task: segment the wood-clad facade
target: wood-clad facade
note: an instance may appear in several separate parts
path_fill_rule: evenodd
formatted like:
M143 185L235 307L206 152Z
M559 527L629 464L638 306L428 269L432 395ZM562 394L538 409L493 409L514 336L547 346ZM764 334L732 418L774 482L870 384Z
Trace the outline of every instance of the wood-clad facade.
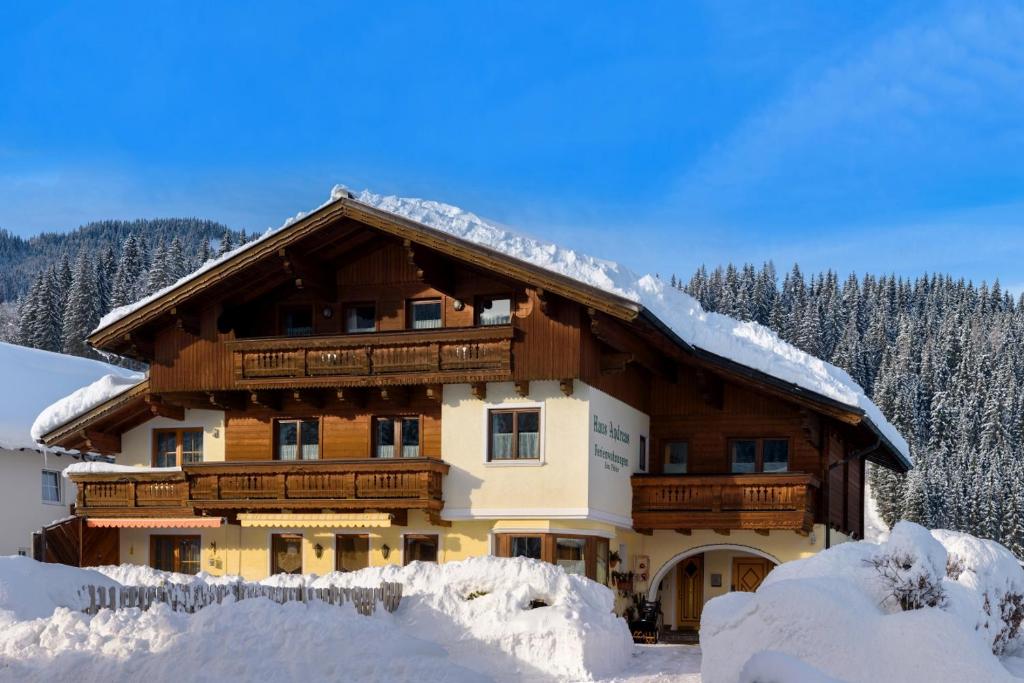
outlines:
M219 520L222 526L202 538L202 567L216 569L218 547L238 547L238 572L266 572L271 565L251 547L269 542L254 528L281 528L293 515L310 540L328 532L304 567L334 562L335 537L349 527L369 544L368 562L400 561L390 551L423 536L446 559L481 553L539 553L542 559L607 575L609 546L669 565L680 561L674 547L702 534L753 534L751 542L784 532L820 549L825 528L846 539L863 536L865 459L900 469L900 458L858 410L689 347L634 303L345 198L261 241L94 333L91 344L150 363L146 383L52 430L45 439L51 445L116 453L125 464L150 464L152 454L128 452L148 434L193 434L208 456L180 463L181 470L77 474L78 516L145 529L145 518ZM122 557L136 546L127 530L121 541ZM188 450L165 439L168 458Z

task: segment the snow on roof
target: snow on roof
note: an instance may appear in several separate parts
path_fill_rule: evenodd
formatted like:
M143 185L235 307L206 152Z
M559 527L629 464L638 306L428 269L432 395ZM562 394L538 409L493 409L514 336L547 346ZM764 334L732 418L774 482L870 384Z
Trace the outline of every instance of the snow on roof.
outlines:
M4 391L0 397L0 447L8 449L38 448L32 429L35 417L49 405L86 383L108 376L121 378L141 376L140 374L95 360L56 353L0 342L0 375L4 380Z
M649 274L640 276L618 263L598 258L524 235L457 207L437 201L379 195L366 190L355 196L340 184L332 190L330 199L317 210L342 198L352 198L365 205L403 217L469 242L485 247L632 301L644 307L685 343L862 411L875 430L910 464L908 444L846 372L783 341L771 330L755 322L744 322L722 315L704 311L695 299ZM305 216L302 212L276 229L269 230L257 239L206 263L198 270L175 283L135 303L115 309L102 318L95 332L112 324L237 254L249 249Z
M145 374L111 366L105 366L118 372L104 375L87 385L76 390L48 406L37 415L30 429L31 438L37 441L49 432L134 387L145 379Z

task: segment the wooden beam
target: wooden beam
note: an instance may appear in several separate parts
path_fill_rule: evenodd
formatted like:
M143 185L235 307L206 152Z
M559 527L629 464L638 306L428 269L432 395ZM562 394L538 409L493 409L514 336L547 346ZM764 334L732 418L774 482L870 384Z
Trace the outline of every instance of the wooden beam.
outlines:
M731 532L730 529L714 529L713 531L717 534L724 536L729 536Z
M205 392L210 405L221 410L231 410L244 411L246 407L245 397L241 394L237 394L229 392Z
M541 312L546 316L551 317L554 312L554 300L550 293L544 289L539 287L535 289L536 295Z
M443 398L443 385L437 384L430 384L425 387L425 393L427 400L440 403Z
M335 299L336 285L330 276L327 269L298 255L292 250L280 248L277 253L283 268L292 280L298 290L309 291L319 294L329 300Z
M276 412L281 410L282 402L282 396L280 392L270 391L252 391L249 395L250 402L254 405L263 407Z
M471 384L471 390L473 397L479 400L485 400L487 391L486 388L486 383L482 382L476 382Z
M187 312L179 307L171 307L170 314L175 324L176 328L184 331L194 337L200 337L200 320L198 315L193 312Z
M454 270L442 263L436 254L417 244L408 239L403 239L403 245L409 262L415 270L417 278L437 290L449 296L454 296L455 292L453 277Z
M768 529L754 529L755 533L766 537L770 535L770 530Z
M119 434L111 434L94 430L81 430L80 437L86 445L86 450L96 452L103 454L116 454L121 452L121 438Z
M560 389L564 395L569 396L573 394L574 387L574 383L572 378L568 378L560 380L559 385Z
M641 528L637 528L633 530L638 534L649 536L653 536L653 529Z
M530 383L527 379L527 381L516 381L514 384L515 391L518 397L527 397L530 392Z
M392 524L396 526L408 526L408 509L398 509L390 511Z
M122 340L128 348L128 352L124 354L134 358L151 359L154 357L154 347L152 339L141 335L137 333L128 333L123 336Z
M612 374L625 371L629 363L634 362L635 358L632 353L620 352L607 352L600 355L600 370L602 374Z
M180 405L175 405L165 402L160 396L151 394L145 397L145 401L149 408L150 413L154 416L159 416L164 417L178 421L184 421L184 407Z
M676 533L678 533L685 536L690 536L692 532L691 531L690 529L675 529Z
M409 401L409 392L407 387L402 386L384 386L379 389L380 400L387 402L393 402L398 405L406 405Z
M367 399L367 394L366 390L360 387L349 387L345 388L340 388L336 389L335 395L338 401L350 403L358 407L365 407Z
M316 409L322 409L326 404L326 398L321 391L314 389L296 389L291 391L291 397L294 401L305 404Z
M674 363L656 350L645 340L632 333L622 322L592 308L588 308L587 312L590 319L590 331L597 339L614 351L631 355L629 362L637 363L652 373L676 382L676 368Z
M452 525L451 521L442 519L439 512L427 511L427 516L430 523L435 526L447 527L451 527Z

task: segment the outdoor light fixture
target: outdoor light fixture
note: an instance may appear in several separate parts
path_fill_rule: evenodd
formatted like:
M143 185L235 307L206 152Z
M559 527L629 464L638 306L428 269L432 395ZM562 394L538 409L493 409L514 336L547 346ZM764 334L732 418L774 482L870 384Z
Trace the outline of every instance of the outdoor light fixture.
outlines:
M389 556L391 551L390 547L386 544L384 544L381 548L381 552L384 559L387 559Z
M315 555L317 559L321 559L325 548L318 542L314 547Z
M462 311L465 307L465 303L461 300L457 299L453 301L453 309L456 311Z
M326 319L330 319L333 315L333 308L329 306L325 306L322 310L322 316Z
M212 541L211 540L210 545L211 552L216 553L217 549L217 545L216 541Z

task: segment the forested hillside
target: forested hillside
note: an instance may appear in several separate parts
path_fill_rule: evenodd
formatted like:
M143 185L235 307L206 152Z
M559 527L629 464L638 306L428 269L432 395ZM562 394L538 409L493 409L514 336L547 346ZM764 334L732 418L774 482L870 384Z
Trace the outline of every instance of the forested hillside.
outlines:
M788 341L849 371L909 441L916 467L904 478L874 467L869 478L882 515L888 523L904 517L928 526L962 530L1003 542L1019 556L1024 556L1024 365L1024 298L1016 300L996 283L991 288L937 275L908 280L887 276L850 276L842 282L831 272L805 277L797 265L779 281L773 265L730 267L709 272L702 267L687 283L672 276L671 283L694 295L706 309L768 325Z
M217 222L195 219L156 219L131 221L106 221L91 223L67 234L47 233L27 240L0 232L0 283L5 294L4 308L0 313L0 338L28 346L84 356L96 355L84 343L84 338L110 309L136 300L175 281L196 268L212 256L230 249L248 239L245 232L232 231Z

